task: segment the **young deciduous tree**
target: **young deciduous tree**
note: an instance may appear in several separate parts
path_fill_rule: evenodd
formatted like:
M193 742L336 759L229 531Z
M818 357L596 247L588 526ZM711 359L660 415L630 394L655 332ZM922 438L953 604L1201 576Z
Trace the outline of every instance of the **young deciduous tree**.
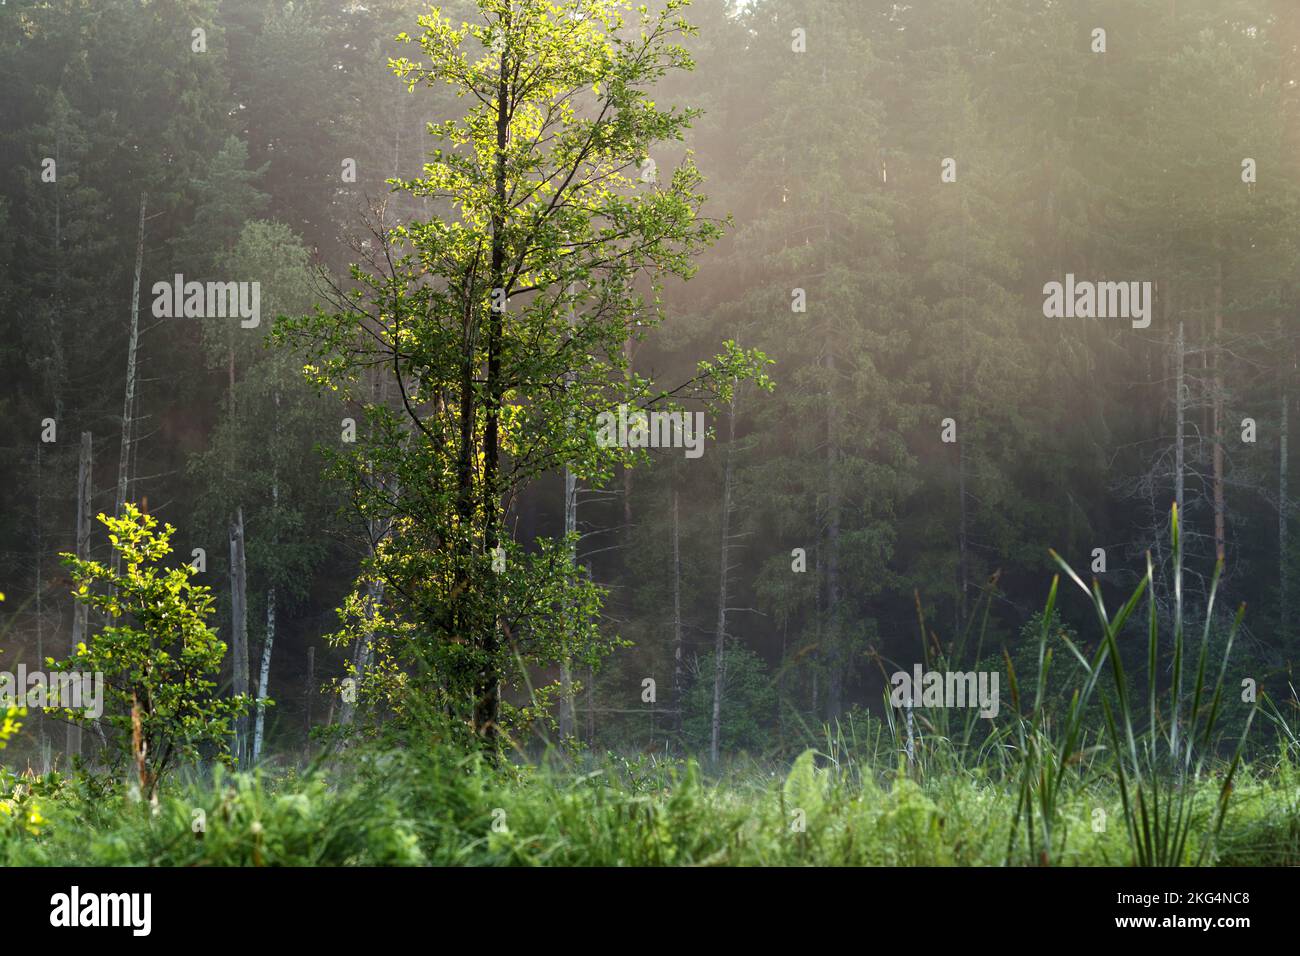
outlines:
M310 350L309 376L364 407L371 426L336 458L361 516L388 529L344 610L343 640L377 636L375 679L413 690L493 744L503 720L502 685L521 666L595 662L615 643L597 631L598 590L571 571L572 551L561 542L542 541L532 554L515 549L506 524L513 501L529 480L567 465L578 480L597 485L645 452L596 442L596 416L622 402L639 409L683 398L727 398L734 379L761 375L762 357L731 344L689 382L667 391L628 371L624 345L657 322L661 279L691 275L693 254L720 234L718 225L700 217L700 177L689 156L673 170L656 167L654 144L680 139L696 111L662 107L647 92L665 72L692 66L678 40L693 30L680 14L687 0L669 0L658 14L620 0L479 0L477 22L456 25L438 9L420 17L420 36L398 38L418 46L422 59L396 59L392 68L410 87L450 85L469 105L464 115L428 126L437 146L417 179L391 181L399 191L433 202L439 217L394 228L378 222L360 250L366 263L351 270L357 287L338 290L329 310L279 324L280 337ZM392 376L397 401L377 404L364 391L365 372L374 366ZM366 584L384 581L384 608L365 599Z
M205 622L214 609L209 589L189 582L196 570L189 563L167 569L158 565L171 551L170 539L175 529L167 524L157 533L157 520L128 502L121 517L98 516L125 571L118 573L102 562L62 554L74 583L74 596L111 621L88 641L77 646L69 659L53 664L56 670L104 674L105 723L117 730L116 741L123 746L130 741L130 754L139 772L142 796L152 798L162 776L179 762L196 759L205 744L215 745L217 760L229 761L226 746L232 719L248 709L248 697L221 698L213 692L227 646ZM94 722L81 711L63 710L60 716L83 723Z

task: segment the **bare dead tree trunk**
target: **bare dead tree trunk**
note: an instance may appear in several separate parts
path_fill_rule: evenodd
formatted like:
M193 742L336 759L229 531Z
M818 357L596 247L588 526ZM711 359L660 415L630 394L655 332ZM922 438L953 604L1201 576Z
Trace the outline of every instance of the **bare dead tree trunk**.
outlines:
M576 728L576 716L572 677L571 650L569 643L571 630L567 625L564 630L565 645L562 649L560 665L561 675L561 696L559 712L559 732L561 739L568 739L574 735ZM564 533L567 541L577 532L577 478L571 467L567 463L564 472ZM570 575L577 575L577 552L576 543L569 545ZM571 302L568 312L570 335L576 322L576 315ZM566 374L566 390L573 380L572 371ZM571 283L567 289L571 297L574 293L577 285Z
M1279 343L1287 343L1282 346L1286 351L1278 367L1279 412L1278 511L1278 559L1279 623L1283 634L1290 634L1289 568L1289 386L1291 371L1295 365L1294 345L1286 341L1285 317L1279 314L1277 325ZM1300 14L1295 21L1300 25Z
M681 606L681 569L678 494L675 488L673 494L673 516L672 527L673 549L674 652L673 693L674 707L673 726L674 733L679 734L682 729L685 701L684 645Z
M1300 6L1285 0L1274 0L1273 7L1278 47L1283 53L1279 60L1279 89L1281 93L1284 140L1289 155L1294 155L1300 147L1300 88L1295 83L1300 70ZM1280 454L1278 480L1278 524L1280 624L1283 635L1290 635L1289 526L1289 377L1296 367L1294 345L1290 342L1285 346L1289 354L1281 365L1280 386ZM1278 319L1279 339L1289 316L1284 314Z
M255 726L252 749L252 762L255 766L260 761L264 736L264 723L268 691L269 671L274 642L276 625L275 609L276 593L273 587L268 589L266 598L267 602L266 632L261 661L257 696Z
M270 665L276 629L276 592L273 585L267 589L266 602L266 628L260 668L256 707L256 714L252 750L252 761L254 765L259 763L262 750ZM278 468L273 465L272 484L272 515L278 511L279 488L278 479ZM280 431L279 412L280 394L277 388L274 394L275 415L274 432L278 443Z
M43 666L44 657L43 598L44 586L43 575L44 553L43 526L43 496L42 491L44 484L42 472L44 440L38 440L36 445L35 462L36 469L34 554L35 586L34 592L35 604L35 630L38 663ZM44 729L42 720L39 736L43 739Z
M586 683L588 690L586 697L586 739L589 746L594 746L595 736L595 700L594 696L595 690L594 667L589 664L586 675Z
M817 586L813 589L814 605L814 658L815 662L812 669L810 693L810 712L815 715L819 713L820 672L822 664L823 630L824 617L822 604L823 600L822 575L822 551L819 540L819 546L815 553L814 571L817 576Z
M957 443L959 507L958 556L958 582L959 586L958 605L958 633L964 633L967 624L968 608L969 567L968 548L968 525L964 439L959 435Z
M311 755L311 740L310 735L313 725L313 706L317 691L316 684L315 661L315 647L309 647L307 654L307 673L305 697L305 708L306 752L309 759Z
M730 547L730 520L732 508L732 483L734 450L735 398L733 393L728 415L728 444L724 464L723 496L721 517L719 590L717 623L715 633L714 682L712 706L710 757L714 768L718 765L720 757L721 716L725 669L725 645L727 621Z
M594 745L595 739L595 700L594 695L595 689L594 666L589 664L587 671L586 718L586 737L589 745ZM585 571L589 582L593 579L590 559L586 566Z
M233 692L237 696L247 695L249 690L249 664L247 626L247 584L242 506L240 506L230 530L230 571L231 575ZM233 756L241 769L246 767L248 762L248 717L245 711L236 718Z
M958 545L958 573L957 632L964 636L967 626L968 615L969 559L968 520L966 482L965 442L969 431L965 429L969 422L964 421L958 426L964 430L956 435L958 476L959 514ZM967 298L965 284L965 277L967 269L966 240L969 218L969 210L963 193L960 200L962 248L961 301L961 395L965 396L969 390L968 336L966 318ZM922 642L926 639L922 625ZM958 411L958 418L966 418ZM909 736L912 730L909 719Z
M1214 528L1216 560L1223 561L1225 557L1226 531L1226 514L1224 468L1224 385L1222 373L1221 343L1223 322L1223 268L1221 259L1216 265L1214 320L1214 340L1212 352L1213 386L1213 409L1212 413Z
M139 221L133 287L130 330L128 342L128 356L117 484L114 515L122 515L127 496L133 435L134 408L137 372L137 357L139 338L139 303L144 244L146 197L142 193L140 201ZM112 571L116 574L120 566L120 554L115 548L111 558Z
M1185 442L1184 438L1187 401L1187 388L1185 378L1185 347L1184 324L1180 319L1178 323L1175 344L1175 416L1176 420L1175 451L1175 502L1180 522L1184 519L1185 461Z
M1283 634L1289 634L1288 541L1288 450L1289 406L1287 386L1284 380L1281 387L1280 406L1280 435L1278 489L1278 530L1280 621Z
M826 534L826 577L827 623L826 636L828 672L827 679L827 718L832 722L838 721L843 708L844 664L839 617L840 611L840 498L837 473L838 443L834 382L836 371L834 344L828 343L826 364L828 376L826 400L826 429L827 435L826 458L827 505Z
M559 732L562 740L573 736L575 729L575 705L571 670L570 649L567 643L570 629L566 624L565 633L565 646L562 650L561 669L561 696L559 712ZM565 495L564 524L566 539L576 532L577 498L576 476L570 467L566 466L564 474L564 491ZM570 556L571 573L576 573L576 546L572 546Z
M93 473L93 440L91 432L81 432L77 492L76 537L75 553L80 560L88 560L90 549ZM89 606L81 601L75 601L73 610L71 651L75 652L76 647L88 639ZM66 750L69 757L80 754L82 747L81 727L77 722L69 721L67 728Z

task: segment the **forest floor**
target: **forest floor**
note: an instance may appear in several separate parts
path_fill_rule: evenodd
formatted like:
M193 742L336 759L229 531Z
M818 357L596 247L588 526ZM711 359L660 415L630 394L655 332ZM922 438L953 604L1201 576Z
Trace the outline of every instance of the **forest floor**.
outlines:
M864 771L850 761L807 752L782 771L751 765L730 767L718 778L705 774L692 762L608 759L547 766L489 767L479 759L410 750L384 753L348 751L347 762L251 774L217 773L165 786L154 808L105 776L51 774L34 780L0 772L0 865L318 865L859 865L874 866L1131 865L1136 859L1120 793L1109 781L1078 774L1052 814L1051 850L1030 844L1015 785L983 770L934 772ZM1218 840L1209 839L1222 789L1212 770L1190 789L1183 865L1300 865L1300 772L1285 754L1279 760L1238 768Z

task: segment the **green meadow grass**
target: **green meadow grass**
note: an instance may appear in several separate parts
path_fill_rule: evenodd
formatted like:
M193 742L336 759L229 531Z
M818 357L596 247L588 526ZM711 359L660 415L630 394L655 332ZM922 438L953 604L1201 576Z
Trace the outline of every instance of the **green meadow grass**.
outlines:
M887 707L886 718L852 717L791 762L736 761L706 775L694 761L570 754L557 747L537 759L492 764L480 755L466 755L433 732L394 748L356 745L328 753L303 769L228 775L220 772L169 781L156 807L132 798L122 778L84 773L21 777L0 769L0 865L288 866L299 865L675 866L679 865L1066 866L1300 865L1300 733L1281 709L1265 697L1235 726L1224 726L1227 666L1240 610L1221 652L1212 658L1210 626L1197 638L1184 635L1177 513L1171 521L1175 583L1172 627L1160 627L1152 567L1124 605L1109 611L1095 582L1090 588L1062 561L1062 570L1094 606L1098 629L1092 652L1053 629L1059 579L1052 584L1038 641L1036 674L1019 676L1006 658L1011 700L995 722L947 709L916 707L906 723ZM1274 732L1275 751L1244 760L1242 745L1258 712ZM932 657L924 640L926 667L961 669L962 646ZM1141 680L1124 663L1132 659L1146 643ZM1208 593L1212 611L1218 573Z
M904 765L881 773L844 753L806 752L784 774L747 765L710 780L694 764L608 761L593 770L564 765L492 768L477 758L407 752L351 755L346 775L322 765L304 774L223 775L172 785L155 810L115 788L55 775L17 784L25 790L0 817L0 864L13 865L291 866L296 865L761 865L972 866L1041 865L1045 859L1024 839L1017 779L980 770L938 772L918 780ZM1217 825L1222 778L1211 773L1183 796L1190 824L1177 864L1300 865L1300 776L1288 756L1267 765L1239 767L1222 828ZM1144 862L1131 840L1119 791L1100 777L1073 784L1056 798L1052 864L1118 866Z

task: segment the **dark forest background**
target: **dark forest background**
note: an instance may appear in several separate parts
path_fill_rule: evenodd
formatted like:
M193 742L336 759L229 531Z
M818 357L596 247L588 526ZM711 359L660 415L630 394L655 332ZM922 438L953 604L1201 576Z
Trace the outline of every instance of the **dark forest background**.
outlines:
M936 645L979 631L990 668L1037 654L1029 634L1053 573L1048 547L1086 571L1104 549L1103 593L1128 594L1152 557L1168 581L1168 511L1182 487L1190 606L1202 601L1217 552L1226 560L1220 608L1249 605L1227 686L1248 678L1284 697L1297 651L1291 433L1297 382L1297 197L1300 193L1300 12L1291 0L914 0L758 0L742 6L696 0L695 71L665 80L662 99L704 108L687 141L705 177L709 216L733 219L690 281L666 289L666 322L633 348L636 370L681 379L722 338L771 355L774 392L742 387L699 460L671 450L578 496L579 560L609 592L603 626L631 643L581 679L575 735L595 748L700 751L709 745L715 638L727 638L722 750L776 756L797 752L822 723L881 708L887 673L920 660L921 626ZM180 559L202 548L226 632L230 515L244 509L254 676L272 589L277 596L267 751L290 752L338 714L336 686L350 653L326 644L367 543L338 486L322 476L318 444L337 442L347 409L307 386L290 354L261 347L273 316L311 310L315 267L345 274L367 210L389 196L385 180L417 173L429 143L423 126L461 109L434 89L409 93L386 65L423 3L251 0L9 0L0 7L0 576L9 628L2 666L68 653L74 609L58 553L74 550L81 433L93 436L92 511L112 511L120 491L175 527ZM175 275L261 281L262 327L236 338L229 323L150 317L148 288ZM1144 330L1122 319L1044 319L1042 285L1066 277L1155 282L1155 316ZM521 542L564 531L564 483L558 474L518 499L509 518ZM141 330L134 393L125 403L132 286L144 208ZM415 218L430 212L403 194L387 212ZM90 553L105 558L109 545L96 525ZM654 707L642 701L645 677L659 685ZM955 159L957 183L940 180L944 159ZM55 159L57 180L42 181L44 159Z

